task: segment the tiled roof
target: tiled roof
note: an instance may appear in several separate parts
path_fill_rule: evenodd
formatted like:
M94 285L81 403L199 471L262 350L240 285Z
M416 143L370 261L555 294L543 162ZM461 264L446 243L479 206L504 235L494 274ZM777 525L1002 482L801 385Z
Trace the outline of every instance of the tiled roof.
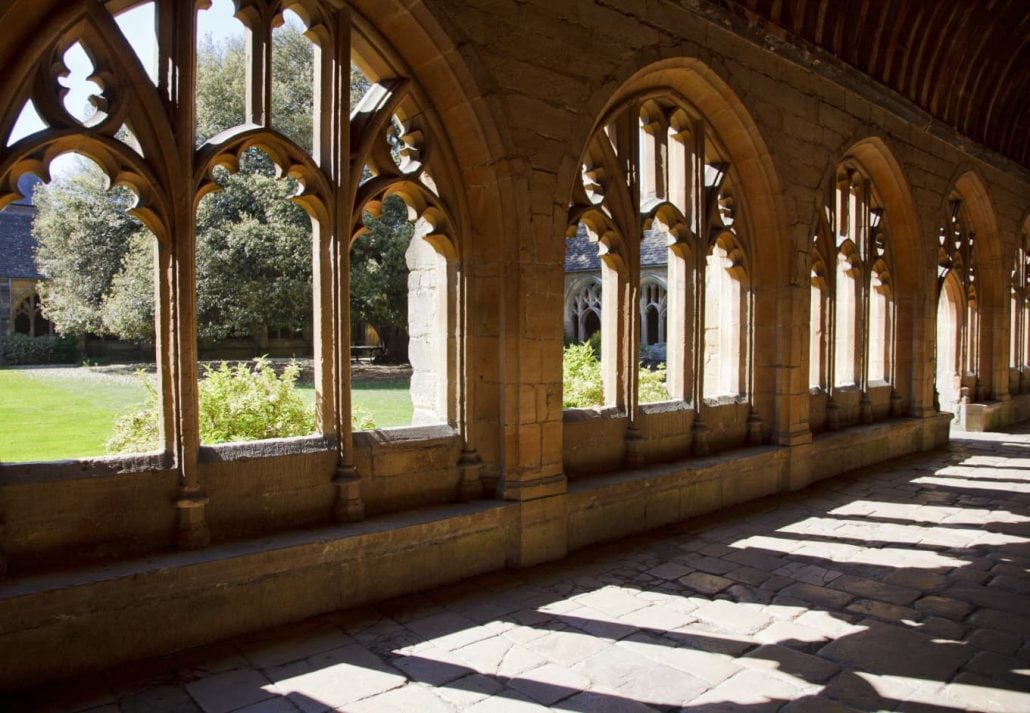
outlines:
M597 245L590 242L585 227L580 225L575 236L566 240L565 272L595 271L600 269L600 260L598 256ZM650 230L644 232L643 239L641 243L641 267L658 266L663 266L667 264L667 243L664 235L658 231Z
M32 234L32 223L35 212L31 206L15 203L0 211L0 278L12 278L43 279L35 263L34 256L35 241Z

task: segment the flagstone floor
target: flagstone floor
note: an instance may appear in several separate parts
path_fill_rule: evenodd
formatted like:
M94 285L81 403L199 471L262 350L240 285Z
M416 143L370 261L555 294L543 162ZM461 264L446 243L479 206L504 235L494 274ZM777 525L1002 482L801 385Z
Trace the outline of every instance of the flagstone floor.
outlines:
M48 687L11 702L5 710L192 713L325 711L423 713L554 710L595 712L618 711L1030 711L1030 428L1006 434L955 435L951 447L825 482L813 488L610 545L578 552L561 562L525 570L501 572L371 607L337 613Z

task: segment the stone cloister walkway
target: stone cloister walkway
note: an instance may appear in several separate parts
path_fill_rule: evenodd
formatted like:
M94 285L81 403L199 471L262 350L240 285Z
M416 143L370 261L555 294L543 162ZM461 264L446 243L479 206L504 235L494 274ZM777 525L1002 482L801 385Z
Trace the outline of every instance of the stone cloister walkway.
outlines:
M645 536L575 553L561 563L493 574L370 607L338 613L48 687L12 703L9 709L115 712L324 711L430 713L453 711L767 711L905 710L910 711L1030 711L1030 428L1007 434L955 435L950 449L912 457Z

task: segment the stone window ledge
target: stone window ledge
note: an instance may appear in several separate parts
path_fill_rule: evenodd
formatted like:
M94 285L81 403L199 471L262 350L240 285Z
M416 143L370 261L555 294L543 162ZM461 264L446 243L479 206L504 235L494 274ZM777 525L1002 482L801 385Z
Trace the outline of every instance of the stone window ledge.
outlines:
M209 445L201 446L199 453L199 462L204 463L229 462L258 458L316 453L335 450L336 439L318 434L307 436Z
M649 415L684 412L694 412L693 406L690 402L677 400L668 401L645 403L639 405L640 414Z
M358 431L353 433L353 442L356 447L388 447L392 445L401 446L410 445L415 443L427 445L434 441L445 440L449 441L460 435L454 428L446 424L415 426Z
M148 473L171 470L174 466L171 452L152 452L141 454L102 456L54 461L11 463L0 463L0 482L5 485L50 482L66 480L96 478L135 473Z
M626 413L618 407L612 406L605 406L601 407L581 408L572 408L563 410L563 422L575 422L597 420L601 419L612 420L626 417Z

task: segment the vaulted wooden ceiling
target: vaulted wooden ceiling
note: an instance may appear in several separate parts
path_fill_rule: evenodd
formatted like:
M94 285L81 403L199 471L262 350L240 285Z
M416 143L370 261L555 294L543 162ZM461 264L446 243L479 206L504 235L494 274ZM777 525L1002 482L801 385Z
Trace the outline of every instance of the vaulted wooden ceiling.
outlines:
M1030 0L718 0L732 10L742 8L819 47L906 97L943 123L1026 166L1030 161Z

